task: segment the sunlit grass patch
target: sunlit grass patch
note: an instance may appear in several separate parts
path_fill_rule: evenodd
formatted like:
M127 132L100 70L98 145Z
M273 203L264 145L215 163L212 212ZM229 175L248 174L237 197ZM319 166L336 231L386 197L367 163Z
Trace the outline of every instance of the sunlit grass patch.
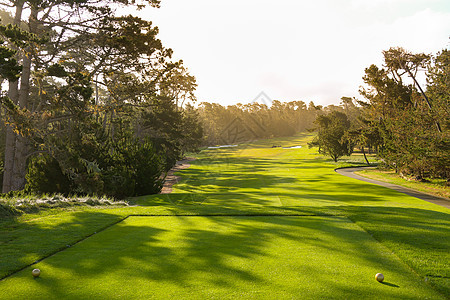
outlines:
M354 298L354 291L362 291L353 278L335 279L343 276L344 271L332 277L333 262L327 263L328 258L348 264L350 253L356 260L366 256L367 249L374 249L370 261L379 255L378 249L388 257L397 257L418 275L412 275L415 286L431 298L440 298L439 294L428 294L428 288L422 289L423 285L433 287L444 295L450 294L449 272L450 250L450 217L447 209L392 190L339 175L333 170L340 165L317 153L317 149L272 147L279 139L240 145L236 147L210 150L199 153L189 168L176 173L182 178L171 194L145 196L132 199L128 207L74 207L49 210L0 221L0 274L4 276L60 249L67 249L61 253L71 253L92 239L90 238L74 247L66 247L128 216L179 216L163 222L165 217L151 217L143 224L129 223L134 217L111 228L110 243L99 243L97 251L112 251L120 245L126 247L129 235L132 246L139 239L146 241L145 247L126 250L132 254L105 255L111 259L105 261L94 253L84 257L78 257L87 273L75 273L78 262L71 260L73 266L64 266L64 262L56 264L46 259L37 265L49 268L53 282L44 281L44 276L31 284L44 282L50 286L44 294L53 292L64 298L64 287L76 298L81 295L81 282L77 278L74 288L69 287L69 280L85 275L88 294L98 288L98 297L113 298L122 296L115 286L124 290L123 298L129 295L132 290L139 296L160 298L169 288L173 288L172 298L270 298L272 290L287 298L306 298L293 296L301 287L316 298L318 290L327 291L326 297L332 298L331 289L339 296ZM235 262L261 281L249 282L232 273L230 281L223 279L221 273L230 274L212 261L207 268L201 260L219 256L223 267ZM402 294L403 279L393 281L398 287L378 284L370 273L369 283L375 286L385 298L418 298L413 295ZM162 262L171 262L182 273L171 276L187 285L169 283L171 271L147 252L147 247L155 247ZM191 229L198 233L192 243L194 262L183 253L190 248L173 246L184 243ZM259 254L254 254L244 241L238 239L244 229L254 229L252 237L248 234L248 241L258 246ZM301 136L282 140L281 146L304 145L311 136ZM309 249L314 256L292 254L289 249L301 249L306 241L313 242ZM226 241L240 253L230 260L230 255L217 256L220 248L228 248ZM353 273L366 270L368 274L379 268L372 261L367 268L358 263L353 266ZM354 232L368 241L373 237L367 248L361 247L359 238L352 239L345 232ZM168 274L155 279L154 265ZM203 287L190 281L189 271L198 282L208 282ZM277 269L274 284L268 284L271 271ZM346 257L338 252L340 244L349 249ZM317 220L312 230L303 222ZM118 272L109 272L111 265L118 266ZM390 295L384 293L391 288L399 290ZM157 235L148 235L150 229L157 229ZM145 287L141 290L133 289L136 283ZM304 268L291 270L296 263ZM280 263L279 267L271 259L272 255ZM29 269L22 279L29 280ZM387 282L396 277L388 273ZM301 219L300 223L292 223L297 216ZM330 252L320 250L326 244ZM322 229L337 227L335 232ZM92 237L103 236L109 229ZM284 234L265 235L270 231ZM83 246L85 253L91 253L87 246ZM284 281L276 279L286 273ZM133 228L137 231L129 232L125 228ZM0 291L4 284L7 280L0 282ZM336 223L353 230L345 230ZM198 242L198 248L194 248L194 240ZM120 234L119 227L127 232ZM19 280L21 273L13 277ZM260 274L262 269L269 274ZM406 277L413 273L407 270ZM114 244L114 239L122 242Z
M343 217L291 216L211 216L205 217L179 216L161 217L132 217L1 282L0 298L7 296L12 299L77 299L81 298L140 299L156 298L161 299L186 297L198 299L216 298L229 299L238 297L260 299L299 298L306 299L329 298L347 299L376 298L403 299L412 294L419 298L440 299L439 295L423 282L389 251L354 223ZM374 275L380 271L386 276L386 285L375 282ZM32 279L31 268L41 268L41 277Z
M446 180L442 179L429 179L428 182L419 182L412 180L407 180L401 177L393 171L371 170L365 170L357 173L358 174L365 177L390 183L396 184L420 191L441 197L445 197L450 199L450 188L446 184Z

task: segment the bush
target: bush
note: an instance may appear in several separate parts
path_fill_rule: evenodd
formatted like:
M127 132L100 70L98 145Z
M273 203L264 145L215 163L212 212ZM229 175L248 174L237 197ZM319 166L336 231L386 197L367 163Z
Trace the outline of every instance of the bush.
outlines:
M57 161L49 155L45 154L40 154L40 155L33 157L28 167L28 171L26 177L27 182L26 186L26 190L35 193L60 193L65 194L70 192L71 188L71 183L69 179L62 171Z
M113 144L114 150L110 154L108 163L102 172L105 187L104 194L120 198L158 193L162 187L161 175L164 171L165 163L164 155L156 151L151 140L140 140L132 138L123 138Z

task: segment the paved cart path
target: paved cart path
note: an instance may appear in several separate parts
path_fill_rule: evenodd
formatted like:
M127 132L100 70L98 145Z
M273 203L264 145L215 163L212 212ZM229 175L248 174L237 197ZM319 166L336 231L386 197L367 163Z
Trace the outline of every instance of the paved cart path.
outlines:
M371 167L355 167L353 168L346 168L336 169L335 171L340 174L349 177L363 181L375 184L392 189L423 200L448 208L450 208L450 201L449 199L432 195L418 191L401 186L393 184L371 179L355 174L354 172L361 171Z

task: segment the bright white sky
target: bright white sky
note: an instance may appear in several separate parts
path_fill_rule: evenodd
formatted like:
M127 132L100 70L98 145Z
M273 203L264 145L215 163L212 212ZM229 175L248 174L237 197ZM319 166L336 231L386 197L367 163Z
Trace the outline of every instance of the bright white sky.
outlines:
M252 102L262 91L272 99L285 101L300 100L322 105L339 104L341 96L346 96L362 98L357 92L363 81L364 69L372 64L382 65L382 51L398 45L412 52L434 53L449 47L450 27L450 1L446 0L244 0L162 0L161 9L147 8L138 15L151 21L161 30L159 37L165 46L173 49L175 58L183 60L190 73L196 77L198 85L197 94L199 102L215 102L225 105Z

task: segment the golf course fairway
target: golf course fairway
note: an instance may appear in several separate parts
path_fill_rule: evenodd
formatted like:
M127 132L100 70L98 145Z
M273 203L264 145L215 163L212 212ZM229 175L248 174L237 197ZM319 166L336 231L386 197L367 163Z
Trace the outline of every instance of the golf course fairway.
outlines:
M6 224L12 229L0 241L0 272L7 275L0 283L0 299L446 299L450 296L449 239L450 218L448 209L395 191L342 176L334 172L335 168L350 164L346 161L335 163L305 146L312 136L300 135L291 138L254 142L233 147L205 150L198 154L190 167L177 173L183 177L170 194L144 196L133 200L133 206L118 208L80 208L36 214L33 218L24 219L18 218ZM41 270L41 276L33 279L31 272L35 267ZM383 273L385 278L382 284L375 280L375 273ZM303 147L286 149L272 145Z

